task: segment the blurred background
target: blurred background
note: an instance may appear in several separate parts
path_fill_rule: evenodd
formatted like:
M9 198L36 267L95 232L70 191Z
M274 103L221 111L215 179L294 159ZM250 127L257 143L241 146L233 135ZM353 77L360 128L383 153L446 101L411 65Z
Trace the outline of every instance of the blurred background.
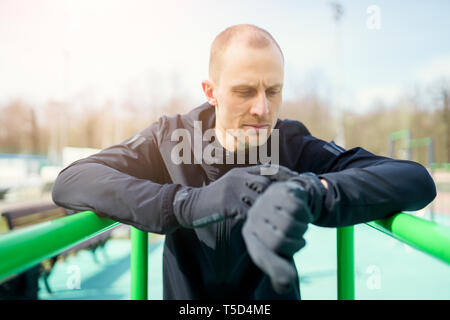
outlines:
M200 82L208 76L209 48L215 36L230 25L242 23L254 24L269 31L279 43L285 56L285 84L281 117L302 121L317 138L334 141L346 148L360 146L376 154L419 162L428 168L438 187L438 197L429 207L413 214L445 224L450 216L450 55L450 2L444 0L422 1L360 1L240 0L218 1L194 0L190 1L48 0L0 0L0 213L50 201L51 186L59 171L71 162L126 139L148 126L161 115L186 112L205 102ZM38 215L19 226L53 219L52 215ZM0 223L0 232L9 232L14 226L4 216Z

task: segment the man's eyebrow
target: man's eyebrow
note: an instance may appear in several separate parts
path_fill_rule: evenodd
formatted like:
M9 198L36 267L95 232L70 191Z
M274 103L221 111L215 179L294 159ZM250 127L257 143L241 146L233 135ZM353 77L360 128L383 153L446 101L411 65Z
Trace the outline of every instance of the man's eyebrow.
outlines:
M251 84L236 84L231 87L232 90L238 89L242 89L255 88L255 86Z
M231 86L231 90L249 89L253 89L257 86L255 86L251 84L238 84ZM283 85L284 84L275 84L273 85L268 87L267 89L281 89Z
M281 89L283 86L283 84L279 83L280 84L275 84L271 86L268 87L268 89Z

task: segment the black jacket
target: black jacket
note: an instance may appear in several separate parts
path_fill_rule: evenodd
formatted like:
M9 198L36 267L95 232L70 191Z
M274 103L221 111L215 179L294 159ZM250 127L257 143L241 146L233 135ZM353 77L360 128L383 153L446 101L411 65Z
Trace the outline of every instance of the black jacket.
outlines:
M184 115L164 116L144 130L126 141L103 150L96 154L73 163L60 173L53 187L53 201L59 205L74 210L92 210L98 214L136 227L142 230L166 235L163 256L164 299L203 299L226 298L249 299L300 299L298 280L294 290L284 295L277 295L272 289L269 278L253 264L246 250L241 234L242 222L227 220L204 228L186 229L179 226L173 213L172 200L180 185L200 187L218 179L234 165L174 164L171 160L171 150L178 141L172 141L171 134L176 129L183 128L193 133L194 121L202 121L203 130L214 127L215 121L215 108L206 103ZM327 227L337 227L372 221L403 210L417 210L424 207L433 200L436 194L435 185L427 170L418 163L377 156L361 148L354 148L346 151L340 147L311 136L306 127L298 121L278 120L276 125L280 137L279 160L280 164L298 172L313 172L328 181L329 189L323 214L315 224Z

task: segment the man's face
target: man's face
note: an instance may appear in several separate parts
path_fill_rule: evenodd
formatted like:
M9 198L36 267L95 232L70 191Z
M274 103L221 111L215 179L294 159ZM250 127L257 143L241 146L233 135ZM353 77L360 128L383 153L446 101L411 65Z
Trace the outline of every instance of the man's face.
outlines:
M265 143L276 123L282 100L282 90L284 74L283 58L279 50L273 45L263 48L252 48L238 42L229 46L222 59L221 67L218 73L217 81L214 85L214 95L216 99L216 129L223 130L235 137L238 143L238 147L240 150L243 144L247 147Z

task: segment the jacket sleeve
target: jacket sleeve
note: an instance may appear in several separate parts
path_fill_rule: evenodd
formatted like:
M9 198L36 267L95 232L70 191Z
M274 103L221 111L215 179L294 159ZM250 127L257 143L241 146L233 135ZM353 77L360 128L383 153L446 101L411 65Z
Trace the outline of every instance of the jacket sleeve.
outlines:
M53 201L60 206L77 211L92 210L97 214L123 223L132 225L144 231L163 234L171 232L179 226L173 213L172 200L179 185L173 184L165 184L163 174L165 166L158 149L157 137L162 121L156 122L146 129L123 142L105 149L98 153L73 163L60 172L54 184L52 192Z
M436 197L436 188L433 180L426 169L421 165L413 161L399 160L375 155L361 148L354 148L346 151L332 142L330 143L311 137L303 151L311 153L313 160L311 164L312 171L328 182L328 191L324 203L324 208L320 217L314 224L326 227L339 227L352 225L380 219L401 211L412 211L422 209Z

